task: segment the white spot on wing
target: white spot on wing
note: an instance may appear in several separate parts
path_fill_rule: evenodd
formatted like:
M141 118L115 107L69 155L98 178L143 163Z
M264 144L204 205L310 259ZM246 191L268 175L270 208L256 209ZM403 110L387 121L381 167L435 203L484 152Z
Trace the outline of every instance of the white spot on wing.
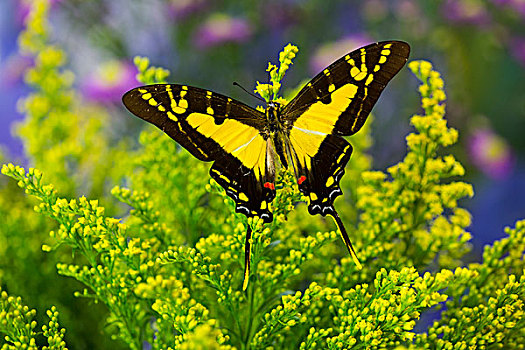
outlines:
M301 128L294 126L293 127L293 128L303 132L306 133L319 135L324 136L328 135L327 134L322 132L311 130Z
M243 148L247 147L258 135L256 134L255 136L246 143L240 146L231 152L234 153L242 149Z

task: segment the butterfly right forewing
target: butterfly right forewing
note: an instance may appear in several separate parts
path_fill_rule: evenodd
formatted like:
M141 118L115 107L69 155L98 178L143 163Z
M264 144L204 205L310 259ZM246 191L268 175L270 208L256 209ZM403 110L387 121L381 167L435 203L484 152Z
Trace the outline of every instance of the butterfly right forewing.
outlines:
M394 77L407 61L410 50L408 43L398 41L386 41L366 46L352 52L337 60L312 79L283 110L286 119L294 123L300 118L304 121L310 119L322 124L323 132L347 136L355 133L361 128L384 88L390 80ZM325 113L324 117L318 113Z

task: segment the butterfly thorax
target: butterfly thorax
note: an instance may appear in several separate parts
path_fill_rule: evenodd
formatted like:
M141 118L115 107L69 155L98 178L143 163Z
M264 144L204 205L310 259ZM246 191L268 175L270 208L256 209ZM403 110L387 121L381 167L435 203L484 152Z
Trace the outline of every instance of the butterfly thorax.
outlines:
M271 135L279 131L282 131L283 129L280 118L280 113L282 108L280 104L276 102L272 101L268 103L265 113L267 121L268 130Z
M268 103L265 114L267 121L267 136L271 141L273 149L277 154L282 165L287 168L289 163L288 161L286 149L287 141L287 132L286 128L281 119L281 114L282 106L279 102L272 101Z

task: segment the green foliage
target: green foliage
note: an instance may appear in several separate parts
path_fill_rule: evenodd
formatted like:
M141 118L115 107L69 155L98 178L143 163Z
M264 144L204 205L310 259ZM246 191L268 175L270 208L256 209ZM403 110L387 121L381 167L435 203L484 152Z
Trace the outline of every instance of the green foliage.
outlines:
M36 339L40 334L36 331L37 323L34 319L37 311L23 304L20 297L9 296L8 293L0 288L0 331L4 336L4 342L1 348L3 350L22 350L20 349L34 350L39 349ZM41 327L41 333L46 339L48 345L41 347L44 350L67 350L66 345L63 339L65 333L65 329L60 327L58 320L59 313L54 306L46 312L49 319L49 323Z
M370 159L362 153L370 143L366 129L351 138L356 150L343 183L344 196L337 202L364 268L358 272L330 223L308 215L292 174L284 169L278 174L277 195L271 207L275 220L269 224L234 213L235 204L207 174L209 165L196 160L158 130L149 129L141 134L139 150L124 149L124 144L112 146L101 119L88 118L86 106L77 105L70 74L63 71L64 52L47 44L46 1L35 1L27 30L20 41L39 60L28 76L36 91L22 103L26 119L22 131L32 162L45 171L8 164L1 169L33 198L21 197L5 179L1 182L0 211L7 218L0 228L0 253L15 263L18 252L33 260L39 247L48 252L59 274L77 282L75 296L104 308L93 329L102 328L124 348L181 349L333 349L414 348L447 349L524 347L525 320L523 316L525 220L506 230L507 237L486 248L482 262L464 266L462 258L468 250L470 215L457 201L474 194L470 185L456 180L464 174L463 166L443 149L455 143L459 134L445 124L444 82L428 61L413 61L408 66L421 82L419 89L424 113L411 117L415 131L407 136L407 154L403 160L384 171L370 171ZM57 324L57 309L71 311L67 302L47 311L50 321L37 332L35 314L18 299L1 291L0 332L5 335L3 349L35 348L47 338L48 349L64 349L66 332ZM282 78L297 50L288 45L280 56L280 67L269 65L271 84L257 90L277 97ZM135 58L140 80L145 83L164 82L169 72L150 66L146 58ZM252 226L252 272L246 293L242 288L246 225ZM1 288L22 292L23 275L15 275L6 265L0 266ZM115 186L110 194L132 210L120 219L114 215L120 204L102 194L126 173L130 187ZM419 334L413 329L424 312L443 308L438 320ZM30 269L48 269L50 264L32 264L23 271L30 277ZM69 329L85 322L69 317L64 326ZM18 233L26 233L27 243L16 238ZM50 231L52 236L48 242L40 234ZM41 219L28 210L32 207L46 219ZM76 199L78 192L89 193L90 200L83 196Z
M522 340L525 333L524 303L525 299L525 279L523 261L523 255L525 248L525 220L517 221L515 229L508 228L504 229L508 236L485 248L482 264L470 264L468 268L475 273L474 278L465 283L449 288L452 299L447 301L447 310L444 311L441 319L433 324L426 333L419 335L416 339L417 348L436 348L450 349L454 348L465 349L477 346L481 348L509 348L522 349L525 345Z

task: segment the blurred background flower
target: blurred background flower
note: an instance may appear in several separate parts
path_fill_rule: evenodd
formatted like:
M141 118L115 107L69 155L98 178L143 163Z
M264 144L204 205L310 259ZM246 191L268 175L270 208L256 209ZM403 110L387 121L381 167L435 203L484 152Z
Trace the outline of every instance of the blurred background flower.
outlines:
M261 17L265 19L262 24L270 31L274 32L288 29L298 24L302 16L302 9L300 5L297 1L268 1L262 9Z
M501 137L497 135L491 130L487 128L481 128L474 131L474 132L470 137L468 143L468 149L471 156L472 163L486 175L494 179L505 179L512 173L515 159L514 155L507 142Z
M311 74L316 74L320 72L333 62L348 53L348 47L353 47L357 48L373 42L365 33L358 33L341 39L334 42L325 43L322 45L315 51L310 59L310 70Z
M135 77L138 72L136 68L131 62L125 61L111 60L100 65L85 78L81 85L81 90L84 96L89 100L102 103L108 103L120 101L124 93L137 85L138 83Z
M523 37L519 37L511 40L511 52L513 55L522 66L525 67L525 38Z
M521 0L493 0L494 3L518 14L525 18L525 1Z
M208 0L171 0L166 3L168 3L168 10L170 14L174 19L179 20L183 20L190 16L203 10L208 6Z
M20 83L22 83L24 75L27 69L33 65L33 60L18 53L14 53L6 58L0 67L0 77L3 77L0 81L0 87L5 88L13 87Z
M198 48L203 49L227 43L240 43L248 41L252 35L252 30L250 25L245 19L232 17L225 14L217 13L210 16L200 27L197 31L194 38L195 44Z
M14 14L14 18L16 22L20 23L24 23L28 14L29 14L30 8L30 1L19 0L17 1L13 1L14 3L14 10L9 13ZM63 0L49 0L49 4L50 4L52 9L57 7L57 5Z
M482 0L446 0L443 5L442 9L444 17L452 22L463 24L477 25L479 26L488 24L490 21L490 16Z

